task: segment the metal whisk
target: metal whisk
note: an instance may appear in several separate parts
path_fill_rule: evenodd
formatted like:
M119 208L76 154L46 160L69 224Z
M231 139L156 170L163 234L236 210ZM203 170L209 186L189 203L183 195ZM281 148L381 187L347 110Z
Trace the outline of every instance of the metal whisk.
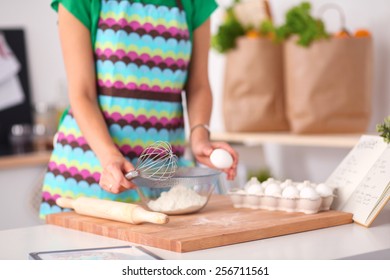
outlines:
M172 148L170 144L166 142L162 141L158 141L144 149L138 159L134 170L127 173L125 177L130 180L138 176L144 178L157 181L166 180L172 177L175 173L177 169L177 156L173 154Z

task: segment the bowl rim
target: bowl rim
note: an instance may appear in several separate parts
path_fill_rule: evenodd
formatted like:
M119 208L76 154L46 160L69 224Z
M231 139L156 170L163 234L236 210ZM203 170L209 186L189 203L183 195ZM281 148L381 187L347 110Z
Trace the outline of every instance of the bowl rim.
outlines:
M214 177L214 176L222 174L223 173L219 170L214 169L207 167L201 167L195 166L197 167L179 167L172 178L191 178L210 177ZM186 171L188 170L194 173L192 174L190 173L185 175L181 175L180 172L182 171ZM204 172L204 174L198 174L201 173Z
M184 181L191 180L210 180L214 181L216 180L220 180L221 178L222 171L206 167L179 167L173 177L162 180L154 180L146 178L141 177L141 176L133 178L132 180L138 187L147 188L169 188L181 182L178 181L186 180ZM182 174L184 171L184 175Z

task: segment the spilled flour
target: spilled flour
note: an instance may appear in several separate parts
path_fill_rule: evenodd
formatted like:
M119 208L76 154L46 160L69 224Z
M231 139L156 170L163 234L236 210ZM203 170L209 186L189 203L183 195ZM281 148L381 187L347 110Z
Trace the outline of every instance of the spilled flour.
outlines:
M207 197L202 196L190 188L184 186L178 185L173 187L167 192L162 192L160 197L153 201L148 201L148 206L151 210L159 212L163 212L167 214L181 214L190 212L198 210L201 207L205 205L207 201Z
M233 216L223 218L215 219L210 219L203 217L198 218L192 225L196 226L209 225L217 226L228 227L234 225L236 225L239 221L239 217L236 215L231 215Z

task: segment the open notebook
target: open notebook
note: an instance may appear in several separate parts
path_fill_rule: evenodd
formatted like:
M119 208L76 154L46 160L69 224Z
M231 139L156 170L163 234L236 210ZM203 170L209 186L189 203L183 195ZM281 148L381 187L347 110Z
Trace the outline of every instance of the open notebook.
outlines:
M364 226L369 227L381 210L386 204L390 197L390 145L384 142L382 137L367 135L363 135L354 147L343 160L330 176L326 182L329 186L336 187L336 198L333 207L334 209L352 213L354 221Z

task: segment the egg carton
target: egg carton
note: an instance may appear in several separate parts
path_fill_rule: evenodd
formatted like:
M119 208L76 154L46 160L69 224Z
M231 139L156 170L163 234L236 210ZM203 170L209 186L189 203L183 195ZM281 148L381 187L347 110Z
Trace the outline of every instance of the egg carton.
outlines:
M306 214L314 214L320 211L325 211L329 210L334 198L334 195L323 197L313 200L305 198L286 198L274 196L270 196L258 194L249 194L243 193L239 191L231 191L228 193L235 208L241 208L260 209L274 211L298 212L302 212Z

